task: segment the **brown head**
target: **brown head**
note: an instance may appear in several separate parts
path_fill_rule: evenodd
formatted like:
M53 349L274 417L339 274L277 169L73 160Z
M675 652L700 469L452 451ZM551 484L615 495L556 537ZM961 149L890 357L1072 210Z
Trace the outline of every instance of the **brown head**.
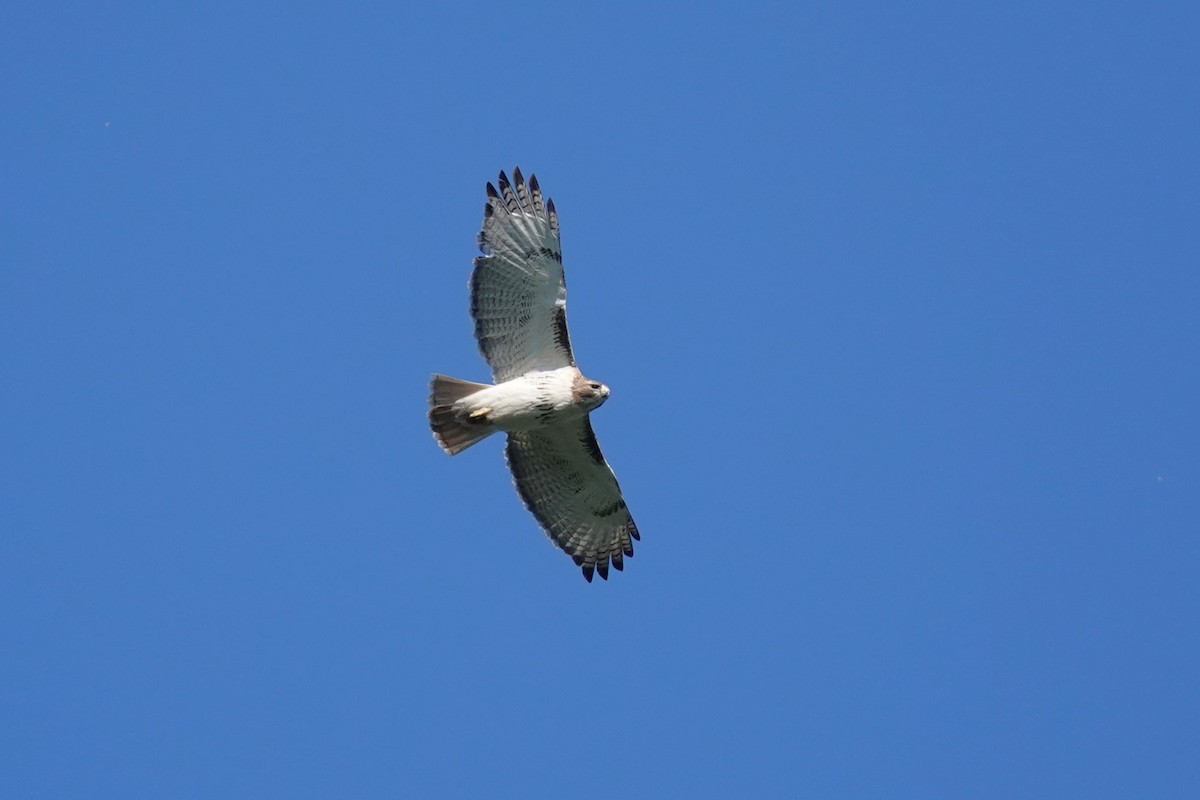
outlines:
M608 398L610 391L604 384L594 381L580 374L575 377L572 387L573 400L578 405L583 406L585 410L590 411L598 407Z

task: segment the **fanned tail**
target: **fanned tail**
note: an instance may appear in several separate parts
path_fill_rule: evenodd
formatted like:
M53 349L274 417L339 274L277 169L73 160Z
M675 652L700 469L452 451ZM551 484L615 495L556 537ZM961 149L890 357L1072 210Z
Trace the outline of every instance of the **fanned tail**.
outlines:
M495 429L485 424L472 424L461 421L453 410L453 403L489 386L439 374L434 374L431 381L429 421L434 437L442 448L450 455L454 455L492 434Z

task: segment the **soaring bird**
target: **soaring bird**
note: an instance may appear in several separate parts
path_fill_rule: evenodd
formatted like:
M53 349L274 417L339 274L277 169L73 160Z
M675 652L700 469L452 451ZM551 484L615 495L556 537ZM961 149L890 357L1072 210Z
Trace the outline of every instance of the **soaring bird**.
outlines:
M434 437L443 450L453 456L499 430L507 435L506 456L518 493L551 540L574 560L590 583L595 572L607 580L610 565L622 571L624 558L634 555L632 541L640 537L613 472L601 452L589 416L611 394L608 386L584 376L576 366L568 332L559 222L552 199L544 199L534 174L526 184L519 168L514 168L511 182L502 170L498 175L498 189L489 182L478 244L482 255L476 257L470 282L471 308L479 349L491 368L495 385L476 383L438 374L432 375L429 418Z

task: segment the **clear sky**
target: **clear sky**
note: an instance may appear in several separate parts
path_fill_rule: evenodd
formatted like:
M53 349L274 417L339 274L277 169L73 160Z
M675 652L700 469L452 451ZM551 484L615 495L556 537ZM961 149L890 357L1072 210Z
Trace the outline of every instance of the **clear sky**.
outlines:
M515 797L1200 798L1200 54L1200 12L1190 3L267 3L4 3L0 23L0 795L17 798ZM561 214L572 335L581 368L614 390L593 423L644 537L624 572L591 584L549 543L514 493L497 437L451 460L434 445L424 416L429 373L488 378L471 335L466 286L488 180L516 165L537 175Z

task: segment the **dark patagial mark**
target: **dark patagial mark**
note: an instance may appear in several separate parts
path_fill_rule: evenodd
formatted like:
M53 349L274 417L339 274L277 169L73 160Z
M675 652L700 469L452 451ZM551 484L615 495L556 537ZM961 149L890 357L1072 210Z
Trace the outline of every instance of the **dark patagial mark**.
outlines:
M598 465L605 465L605 460L601 451L589 418L585 422L585 430L584 434L581 438L581 442L593 460Z
M556 306L553 317L554 338L557 344L567 353L570 362L573 366L575 364L571 355L571 348L565 313L565 309L560 306Z

